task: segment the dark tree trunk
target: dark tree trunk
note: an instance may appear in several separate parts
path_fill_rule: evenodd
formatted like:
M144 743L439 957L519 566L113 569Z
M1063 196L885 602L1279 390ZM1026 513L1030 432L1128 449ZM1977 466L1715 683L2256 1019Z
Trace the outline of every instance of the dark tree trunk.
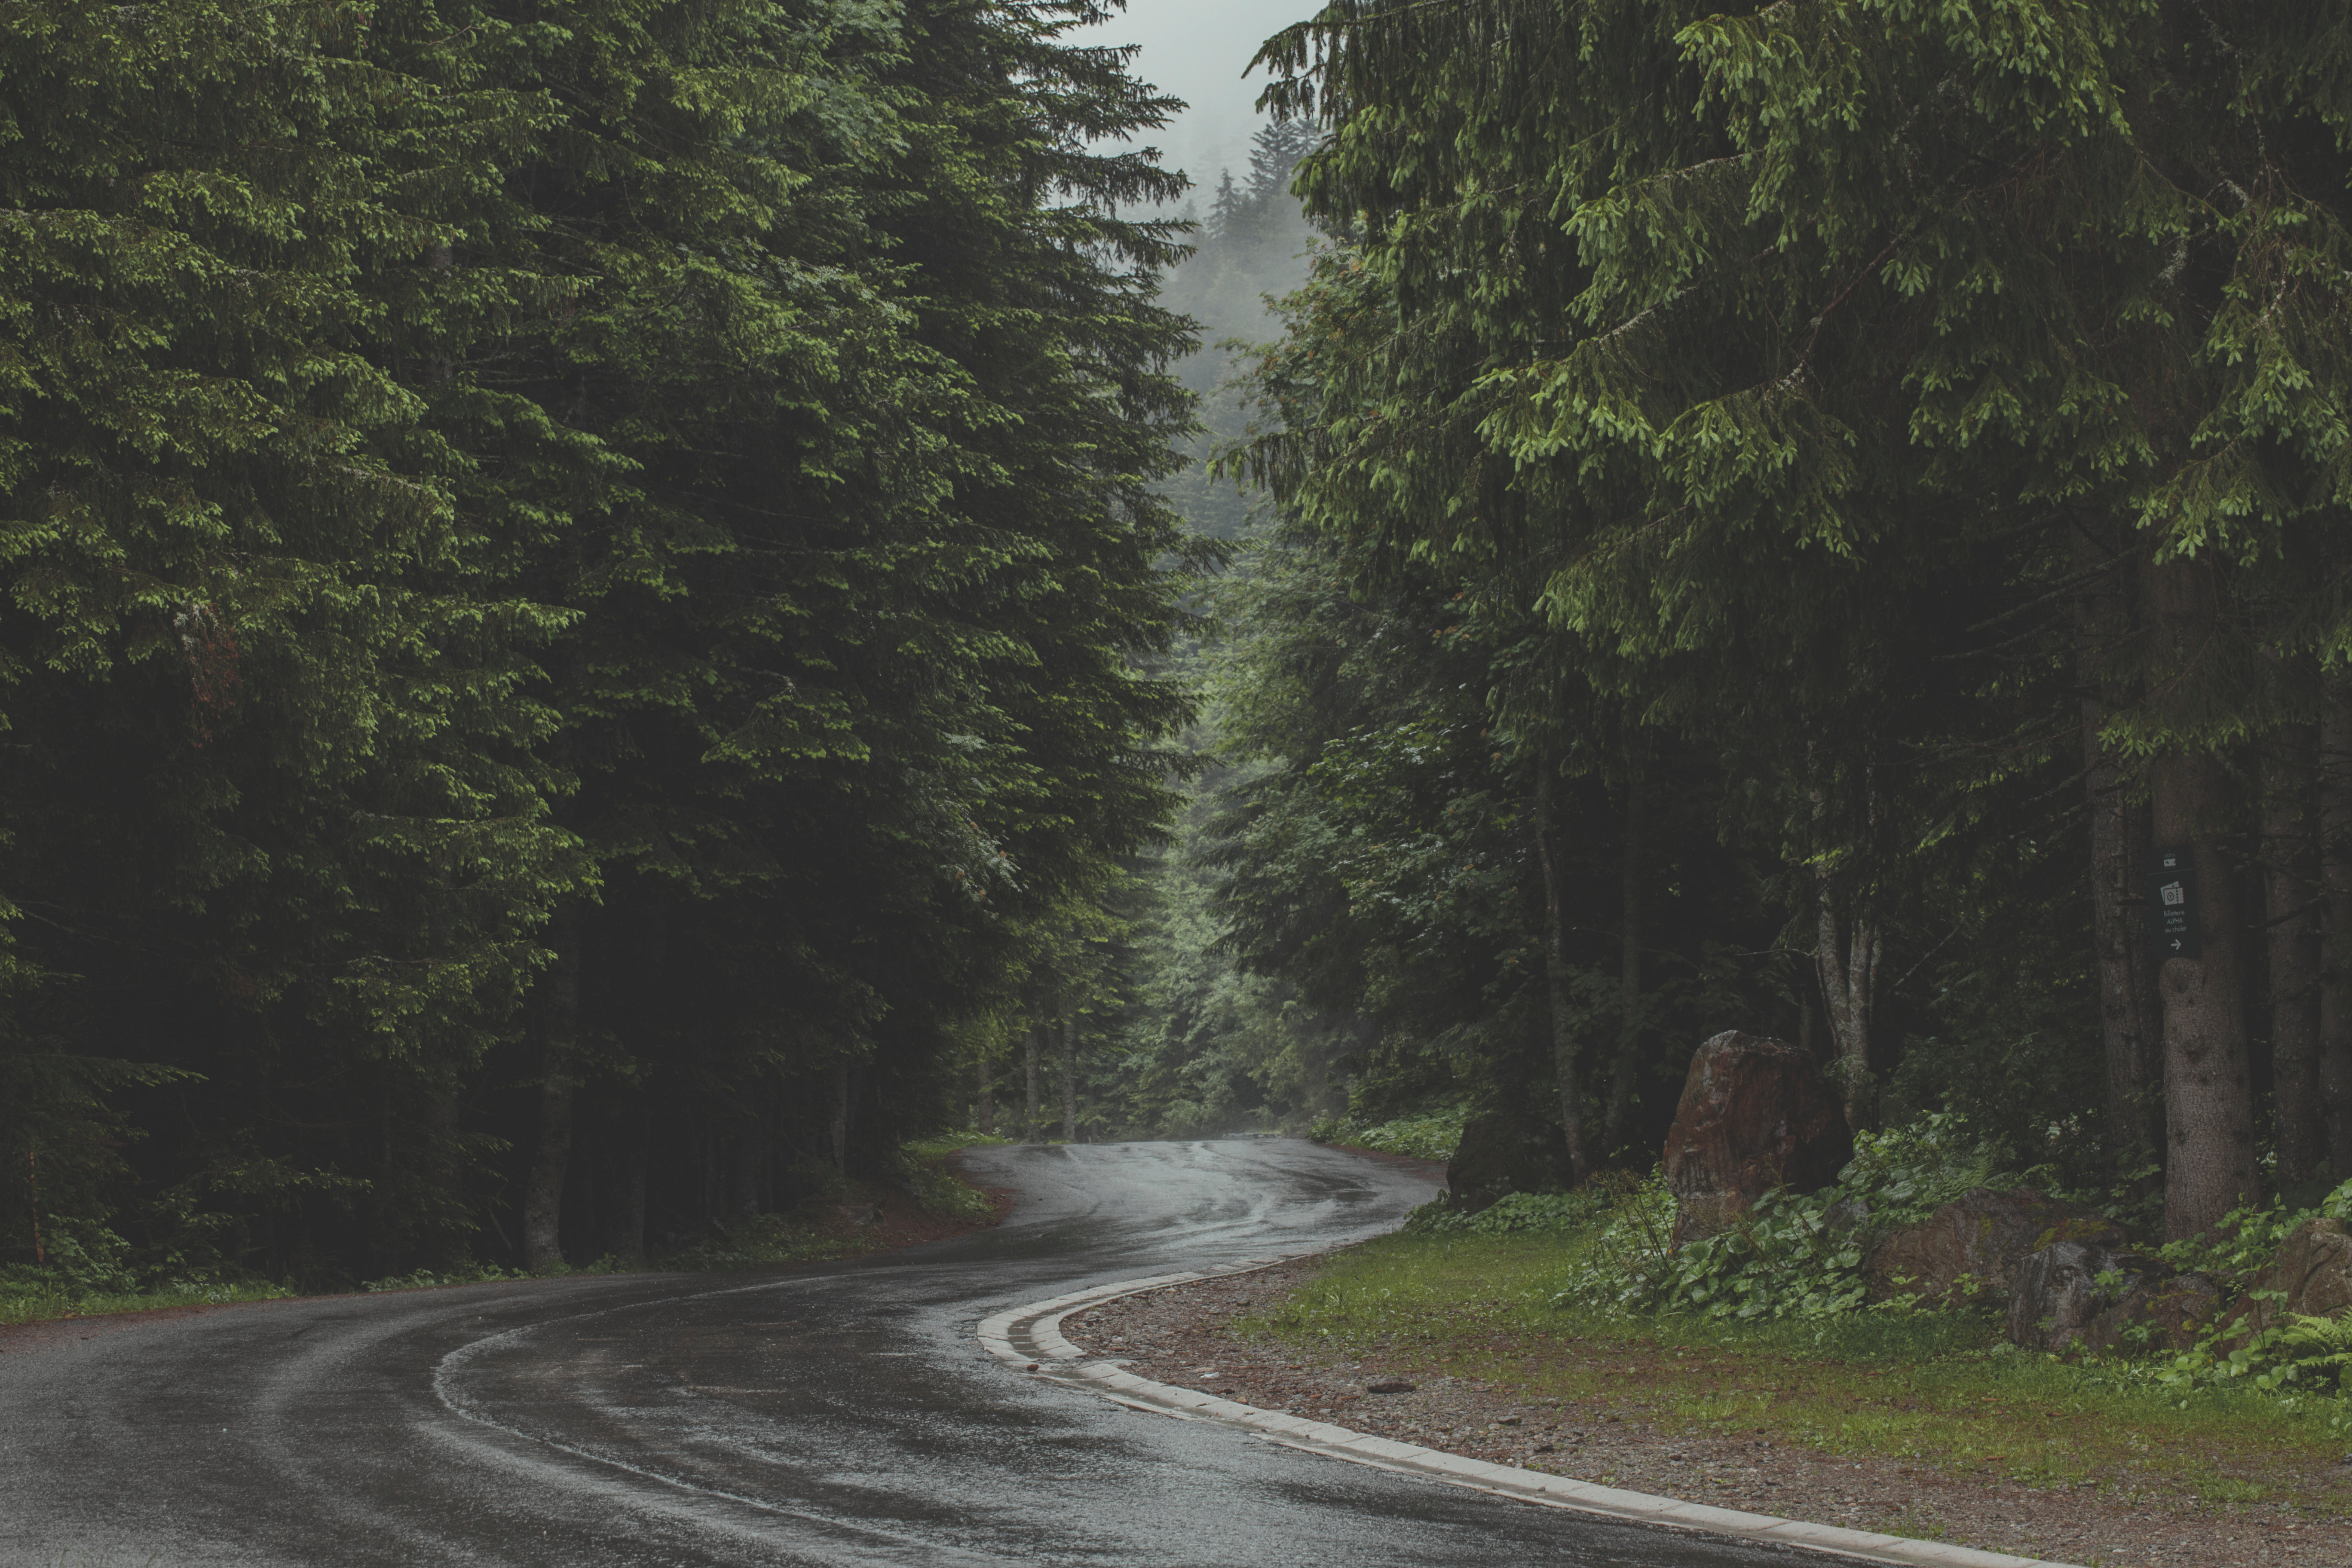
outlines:
M849 1061L845 1058L836 1064L832 1111L829 1131L833 1161L835 1170L846 1175L851 1100L851 1069Z
M2340 1178L2352 1176L2352 678L2336 677L2328 682L2322 724L2322 816L2326 950L2322 983L2320 1079L2323 1121L2333 1173Z
M2318 745L2316 726L2294 724L2273 734L2264 759L2263 846L2278 1177L2283 1185L2299 1185L2319 1173L2326 1159L2319 1044L2319 849L2313 821Z
M2176 751L2158 755L2150 768L2155 837L2159 847L2188 847L2197 886L2201 951L2198 957L2174 956L2163 962L2159 982L2164 1011L2165 1089L2167 1117L2166 1218L2168 1240L2203 1234L2231 1209L2259 1198L2248 1047L2244 1029L2245 984L2231 869L2210 842L2196 838L2217 820L2225 787L2218 763L2202 753Z
M1061 1065L1061 1089L1063 1136L1066 1142L1076 1142L1076 1109L1075 1070L1077 1028L1074 1018L1064 1024Z
M1816 875L1817 921L1815 967L1823 998L1846 1118L1851 1129L1859 1132L1869 1117L1873 1086L1871 1037L1882 933L1879 919L1866 893L1849 889L1842 921L1836 879L1825 858ZM1811 812L1818 835L1826 823L1828 790L1809 745L1808 767L1816 776L1811 781ZM1868 819L1875 825L1874 775L1866 784Z
M2206 752L2179 746L2157 754L2148 765L2153 835L2157 848L2186 847L2195 878L2201 952L2167 957L2161 966L2166 1112L2166 1227L2169 1240L2205 1233L2232 1207L2259 1198L2248 1047L2245 1032L2246 979L2233 876L2211 838L2223 826L2228 784L2218 761ZM2184 557L2146 566L2147 598L2152 619L2152 674L2159 689L2181 689L2215 634L2220 592L2212 562Z
M1570 1155L1572 1182L1580 1184L1593 1169L1583 1121L1583 1089L1578 1070L1573 1010L1570 996L1562 880L1554 830L1556 788L1553 765L1545 758L1538 765L1531 820L1543 881L1545 973L1550 1042L1561 1122Z
M2143 883L2148 840L2147 809L2133 802L2122 763L2100 738L2113 708L2106 689L2106 666L2126 637L2126 584L2112 541L2101 541L2081 524L2076 525L2074 567L2087 582L2077 606L2076 678L2079 686L2085 792L2090 819L2092 924L2100 996L2105 1079L2105 1124L2110 1156L2118 1173L2138 1167L2161 1148L2158 1117L2161 1052L2160 1008Z
M995 1110L992 1064L984 1054L979 1063L975 1114L978 1131L984 1136L995 1135Z
M581 961L581 920L576 903L568 899L556 905L547 932L554 957L546 973L538 1134L526 1180L523 1212L523 1249L525 1267L535 1269L560 1264L562 1198L572 1153L574 1083L572 1075L577 1043Z
M646 1258L646 1132L642 1113L632 1113L625 1122L614 1160L614 1189L610 1248L622 1262L640 1262Z
M1041 1136L1039 1081L1040 1031L1033 1026L1027 1033L1024 1045L1025 1092L1024 1142L1039 1142Z
M1642 872L1643 783L1638 770L1630 770L1621 868L1621 910L1622 935L1620 1021L1603 1138L1603 1156L1614 1158L1625 1144L1640 1066L1639 1040L1643 988L1642 958L1643 922Z
M739 1132L735 1152L735 1168L731 1207L736 1217L748 1218L761 1213L761 1188L764 1167L765 1143L764 1124L756 1119L742 1125Z

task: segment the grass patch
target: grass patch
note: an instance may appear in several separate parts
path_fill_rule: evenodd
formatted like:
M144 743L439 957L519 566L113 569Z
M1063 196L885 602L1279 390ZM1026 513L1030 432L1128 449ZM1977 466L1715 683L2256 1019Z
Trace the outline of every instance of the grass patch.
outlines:
M285 1299L298 1293L290 1285L268 1281L166 1284L154 1289L78 1293L65 1281L54 1279L0 1279L0 1328L28 1323L160 1309Z
M2282 1402L2242 1388L2138 1386L2005 1344L1990 1314L1963 1311L1858 1311L1821 1318L1745 1321L1685 1313L1644 1315L1557 1302L1561 1280L1592 1241L1587 1230L1564 1234L1398 1234L1343 1253L1279 1305L1236 1328L1339 1358L1375 1358L1406 1374L1454 1375L1537 1399L1570 1401L1678 1434L1764 1436L1839 1455L1900 1460L1970 1477L2035 1486L2095 1486L2125 1500L2239 1503L2281 1499L2336 1512L2352 1510L2352 1469L2336 1463L2352 1441L2343 1400Z

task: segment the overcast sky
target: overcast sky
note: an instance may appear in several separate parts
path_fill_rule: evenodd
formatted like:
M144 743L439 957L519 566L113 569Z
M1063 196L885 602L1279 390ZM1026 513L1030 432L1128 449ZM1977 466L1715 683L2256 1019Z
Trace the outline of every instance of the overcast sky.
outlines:
M1263 68L1244 79L1242 72L1262 42L1273 33L1321 10L1321 0L1130 0L1125 13L1102 26L1072 37L1072 40L1143 46L1131 68L1138 77L1185 100L1192 108L1155 140L1166 154L1162 163L1190 172L1197 188L1194 195L1204 206L1222 166L1245 174L1247 144L1259 121L1252 105L1266 82Z

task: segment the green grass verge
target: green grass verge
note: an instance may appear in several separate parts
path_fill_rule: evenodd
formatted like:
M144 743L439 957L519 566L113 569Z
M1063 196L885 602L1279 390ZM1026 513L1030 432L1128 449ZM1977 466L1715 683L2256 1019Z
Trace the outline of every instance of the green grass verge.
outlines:
M1279 1305L1236 1328L1339 1358L1374 1358L1404 1373L1471 1378L1534 1399L1564 1399L1685 1435L1758 1434L1840 1455L1874 1457L2032 1486L2093 1486L2125 1501L2284 1502L2336 1512L2352 1511L2352 1468L2337 1462L2352 1446L2343 1401L2281 1401L2231 1386L2158 1391L2007 1346L1990 1315L1968 1312L1855 1312L1827 1319L1742 1322L1687 1315L1643 1316L1554 1305L1559 1281L1586 1240L1578 1235L1446 1236L1402 1233L1345 1252Z
M249 1281L234 1284L181 1284L138 1291L77 1294L54 1283L28 1283L21 1287L0 1286L0 1328L33 1322L159 1309L284 1299L297 1293L290 1286L277 1282Z

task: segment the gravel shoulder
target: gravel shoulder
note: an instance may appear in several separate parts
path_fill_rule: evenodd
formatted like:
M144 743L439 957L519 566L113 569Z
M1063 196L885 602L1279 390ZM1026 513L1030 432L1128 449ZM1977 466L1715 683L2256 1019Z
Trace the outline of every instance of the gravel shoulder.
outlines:
M1672 1431L1645 1418L1641 1391L1658 1369L1641 1367L1622 1397L1569 1402L1450 1375L1406 1353L1364 1361L1323 1357L1234 1328L1317 1275L1321 1260L1310 1258L1261 1271L1123 1298L1065 1320L1062 1333L1091 1354L1120 1362L1138 1375L1458 1455L1725 1507L2103 1568L2126 1563L2352 1565L2352 1519L2320 1517L2284 1503L2212 1504L2133 1493L2126 1477L2088 1487L2040 1489L1992 1483L1897 1461L1828 1454L1763 1436L1738 1436ZM1558 1353L1576 1355L1587 1348L1570 1342Z

